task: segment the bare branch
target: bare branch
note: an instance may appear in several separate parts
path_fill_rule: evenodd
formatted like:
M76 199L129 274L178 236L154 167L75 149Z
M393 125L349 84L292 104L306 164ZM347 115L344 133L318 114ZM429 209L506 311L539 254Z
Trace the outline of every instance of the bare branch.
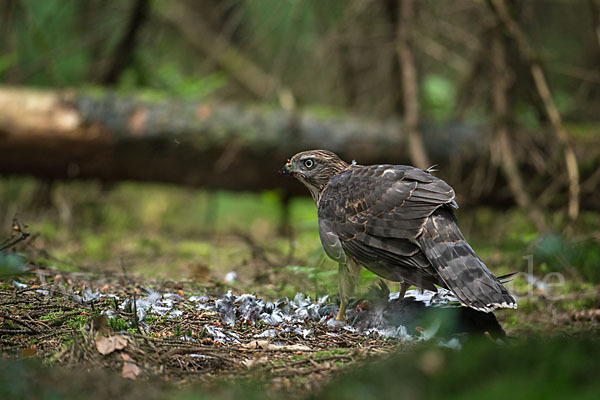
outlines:
M442 63L447 65L455 70L464 76L469 68L469 63L466 59L456 52L452 51L442 44L434 39L421 34L417 39L418 41L420 50L434 59Z

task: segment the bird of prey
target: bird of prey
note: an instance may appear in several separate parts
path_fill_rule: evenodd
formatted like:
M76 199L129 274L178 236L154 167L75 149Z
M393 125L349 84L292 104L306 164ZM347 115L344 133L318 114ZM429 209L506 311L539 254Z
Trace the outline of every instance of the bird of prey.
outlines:
M401 282L401 298L410 286L436 291L436 285L451 290L462 305L484 312L490 312L498 308L517 308L516 299L478 257L460 231L453 209L458 207L453 189L444 181L433 176L427 171L404 165L376 165L366 166L346 163L335 154L325 150L312 150L298 153L288 160L281 173L297 178L309 189L318 211L319 235L326 254L339 264L339 283L340 307L336 319L344 321L349 298L353 293L361 266L388 280Z

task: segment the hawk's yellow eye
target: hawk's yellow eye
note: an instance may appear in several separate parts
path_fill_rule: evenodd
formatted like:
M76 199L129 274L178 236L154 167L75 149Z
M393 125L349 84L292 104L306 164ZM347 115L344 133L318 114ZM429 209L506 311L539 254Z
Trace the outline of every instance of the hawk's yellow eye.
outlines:
M313 168L315 164L316 163L312 160L314 159L306 159L304 162L304 166L309 169Z

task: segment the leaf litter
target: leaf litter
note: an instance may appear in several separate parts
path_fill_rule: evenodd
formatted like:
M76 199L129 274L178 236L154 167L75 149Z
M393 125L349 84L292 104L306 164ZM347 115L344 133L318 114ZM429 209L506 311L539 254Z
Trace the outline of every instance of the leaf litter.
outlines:
M294 298L267 300L248 293L236 294L232 290L220 295L215 287L199 287L193 283L165 282L119 275L100 276L82 273L58 273L53 270L37 269L32 273L2 284L0 291L0 342L4 356L20 357L25 354L67 367L106 368L120 372L121 376L131 379L159 377L168 380L183 381L248 376L269 380L278 385L289 384L290 380L310 376L312 384L317 385L334 372L360 361L424 341L434 341L440 345L458 349L465 332L487 332L498 340L504 332L494 330L479 320L462 330L444 331L436 320L432 323L425 318L430 310L464 313L449 292L441 290L437 293L409 291L403 300L382 285L373 290L369 299L354 302L347 311L347 324L334 319L338 306L326 296L315 299L299 292Z

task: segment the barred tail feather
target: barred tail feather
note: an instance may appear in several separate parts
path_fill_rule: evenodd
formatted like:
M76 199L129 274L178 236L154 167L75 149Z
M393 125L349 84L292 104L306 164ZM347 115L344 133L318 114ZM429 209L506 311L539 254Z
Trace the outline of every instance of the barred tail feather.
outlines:
M463 305L485 312L490 312L499 308L517 308L516 298L505 288L501 282L487 267L479 258L467 242L460 231L455 217L451 210L441 207L428 217L423 227L423 231L417 240L422 250L439 275L441 280L456 296Z

